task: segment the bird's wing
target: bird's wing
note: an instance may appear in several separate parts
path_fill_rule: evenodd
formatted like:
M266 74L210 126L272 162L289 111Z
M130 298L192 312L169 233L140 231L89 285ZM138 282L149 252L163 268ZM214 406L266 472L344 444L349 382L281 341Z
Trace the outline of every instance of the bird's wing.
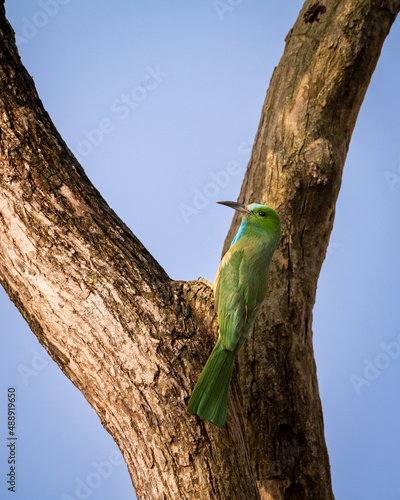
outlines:
M243 250L231 251L230 249L224 257L220 265L215 282L215 308L218 312L219 328L221 340L225 349L230 351L234 350L241 337L242 331L247 319L247 307L240 281L240 268L243 262Z
M214 281L214 309L216 313L218 312L219 302L219 295L220 285L221 271L230 260L232 252L228 250L223 257L218 268L216 277Z

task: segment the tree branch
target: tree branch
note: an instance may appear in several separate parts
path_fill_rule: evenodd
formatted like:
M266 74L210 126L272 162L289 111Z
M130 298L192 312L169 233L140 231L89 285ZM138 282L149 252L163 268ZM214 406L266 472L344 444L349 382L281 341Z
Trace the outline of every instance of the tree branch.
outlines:
M334 219L335 205L340 187L343 167L358 113L380 54L383 43L400 8L400 1L335 0L328 2L306 1L293 28L287 36L285 51L272 77L263 108L257 135L238 201L244 203L257 202L270 204L280 214L283 224L281 243L272 263L267 299L256 321L253 335L247 342L240 356L239 380L242 393L247 435L262 498L333 498L330 483L330 467L324 438L322 414L312 344L312 313L319 273L326 251ZM225 252L240 222L236 216L225 242Z
M13 33L5 17L4 7L1 1L0 24L1 119L0 212L0 281L42 344L70 380L81 390L121 449L139 498L192 498L200 492L203 498L259 498L237 402L230 410L230 427L221 430L190 415L186 410L186 402L217 333L210 288L201 283L171 282L166 273L109 207L92 185L56 130L38 97L32 80L22 65L15 46Z
M210 287L198 282L173 282L97 192L51 122L18 55L11 27L5 19L4 0L0 0L0 125L0 281L44 347L91 404L123 453L139 498L222 498L333 499L312 345L312 313L318 276L328 244L343 167L355 121L384 40L400 8L400 1L333 0L328 3L307 1L287 39L285 52L271 79L253 151L239 200L266 202L278 210L283 223L282 241L272 264L268 298L240 357L237 385L234 381L229 400L227 428L222 430L187 413L185 404L218 334ZM235 218L226 242L230 242L238 224Z

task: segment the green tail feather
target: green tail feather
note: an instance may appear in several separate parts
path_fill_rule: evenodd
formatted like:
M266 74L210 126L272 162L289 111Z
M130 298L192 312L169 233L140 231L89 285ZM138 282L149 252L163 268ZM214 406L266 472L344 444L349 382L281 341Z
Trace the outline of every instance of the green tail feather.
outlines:
M227 351L223 349L221 341L219 339L210 355L204 368L196 384L188 404L188 409L190 413L199 415L203 420L212 422L220 427L224 426L226 422L228 392L235 359L236 356L235 351Z

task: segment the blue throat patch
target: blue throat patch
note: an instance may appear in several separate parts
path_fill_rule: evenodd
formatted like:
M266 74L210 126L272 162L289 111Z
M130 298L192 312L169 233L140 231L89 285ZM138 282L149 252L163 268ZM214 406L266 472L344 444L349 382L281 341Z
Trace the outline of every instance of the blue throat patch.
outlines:
M239 229L230 246L230 248L237 242L242 235L245 227L246 225L246 219L243 219L242 221Z

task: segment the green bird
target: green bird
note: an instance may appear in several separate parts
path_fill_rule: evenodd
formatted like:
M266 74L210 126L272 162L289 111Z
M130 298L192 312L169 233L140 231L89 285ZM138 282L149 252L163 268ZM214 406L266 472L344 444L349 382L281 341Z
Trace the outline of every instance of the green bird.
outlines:
M196 384L188 404L189 413L196 414L206 421L210 421L222 428L226 422L228 392L235 359L246 339L253 325L257 311L266 294L269 268L273 254L279 243L281 229L279 216L273 209L265 205L257 204L244 205L236 202L219 202L244 214L242 223L228 251L220 262L214 285L215 312L218 312L219 338Z

